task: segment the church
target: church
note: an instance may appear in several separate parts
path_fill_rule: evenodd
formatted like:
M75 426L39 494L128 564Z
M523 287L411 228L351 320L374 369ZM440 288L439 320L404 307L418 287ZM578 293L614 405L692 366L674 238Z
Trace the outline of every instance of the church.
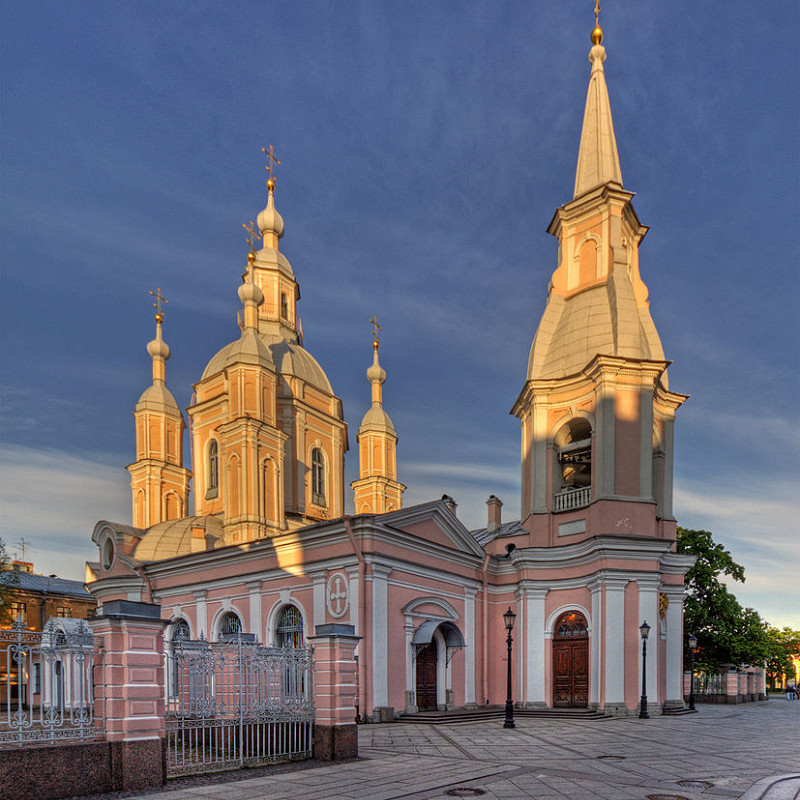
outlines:
M210 357L184 414L167 385L166 363L169 358L158 291L155 338L146 347L152 361L152 380L135 405L135 460L129 466L133 524L99 521L91 535L100 557L88 565L88 587L100 605L115 598L159 604L166 625L166 649L177 637L215 641L242 632L269 646L303 645L321 625L350 625L358 637L357 714L374 722L426 711L499 705L507 698L506 610L515 612L512 698L522 709L587 708L614 717L636 713L642 688L641 624L650 624L645 675L650 714L683 707L683 579L694 558L676 553L676 523L672 510L673 419L687 396L669 390L664 350L650 314L647 288L640 275L639 247L649 228L639 220L622 178L604 70L603 33L598 24L592 33L589 82L572 199L557 208L547 229L558 241L558 256L518 397L511 410L521 423L521 520L503 520L501 499L489 496L486 528L469 531L458 518L456 501L447 496L405 508L397 457L398 434L383 403L378 325L364 389L366 412L355 436L360 477L345 487L344 462L349 443L343 408L322 365L305 349L297 312L300 295L295 272L283 251L284 221L277 208L271 151L267 199L251 235L246 267L239 284L239 336ZM355 514L344 513L347 492L351 490ZM192 459L183 451L186 426Z

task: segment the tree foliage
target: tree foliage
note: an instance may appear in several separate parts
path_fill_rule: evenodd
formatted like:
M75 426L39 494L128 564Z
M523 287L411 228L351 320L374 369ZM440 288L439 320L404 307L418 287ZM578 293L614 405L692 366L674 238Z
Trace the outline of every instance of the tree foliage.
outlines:
M795 669L792 658L800 658L800 632L786 626L780 630L771 626L766 629L770 645L770 652L767 659L766 667L768 683L773 687L785 685L787 682L795 679Z
M8 570L9 561L3 540L0 538L0 625L10 622L10 609L14 594L14 588L18 581L17 574L12 570Z
M729 551L714 541L711 533L704 530L689 530L678 527L678 552L695 555L697 560L686 576L688 594L684 608L684 628L687 635L694 633L698 639L698 650L695 662L696 669L715 673L726 665L763 665L773 653L773 645L768 633L768 626L755 610L742 607L720 578L726 576L740 582L745 580L744 567L736 562Z

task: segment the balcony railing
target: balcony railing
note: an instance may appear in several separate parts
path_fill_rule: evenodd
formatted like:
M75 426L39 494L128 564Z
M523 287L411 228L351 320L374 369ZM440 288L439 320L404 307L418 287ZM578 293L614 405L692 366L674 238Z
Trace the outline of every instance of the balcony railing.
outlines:
M569 487L561 490L555 494L553 508L554 512L561 512L581 508L589 505L591 501L591 486L580 488Z

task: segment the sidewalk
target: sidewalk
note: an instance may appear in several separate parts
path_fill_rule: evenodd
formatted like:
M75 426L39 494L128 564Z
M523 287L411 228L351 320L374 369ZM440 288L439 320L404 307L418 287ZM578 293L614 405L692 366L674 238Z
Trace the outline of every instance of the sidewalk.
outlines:
M793 800L800 797L800 702L773 701L735 706L698 705L698 714L678 717L577 720L520 719L515 730L503 729L501 720L433 726L404 724L367 725L360 728L360 760L255 777L245 772L222 775L216 783L138 795L153 800L251 800L447 800L452 797L482 797L488 800L689 800Z

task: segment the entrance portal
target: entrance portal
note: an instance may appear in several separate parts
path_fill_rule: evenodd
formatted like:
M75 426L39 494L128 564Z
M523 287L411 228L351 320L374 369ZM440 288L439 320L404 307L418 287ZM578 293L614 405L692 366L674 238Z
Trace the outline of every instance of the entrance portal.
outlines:
M416 703L419 711L437 710L437 684L438 650L435 640L418 652L416 662Z
M588 707L588 629L584 615L577 611L570 611L561 615L556 622L553 640L553 667L554 685L553 706L558 707Z

